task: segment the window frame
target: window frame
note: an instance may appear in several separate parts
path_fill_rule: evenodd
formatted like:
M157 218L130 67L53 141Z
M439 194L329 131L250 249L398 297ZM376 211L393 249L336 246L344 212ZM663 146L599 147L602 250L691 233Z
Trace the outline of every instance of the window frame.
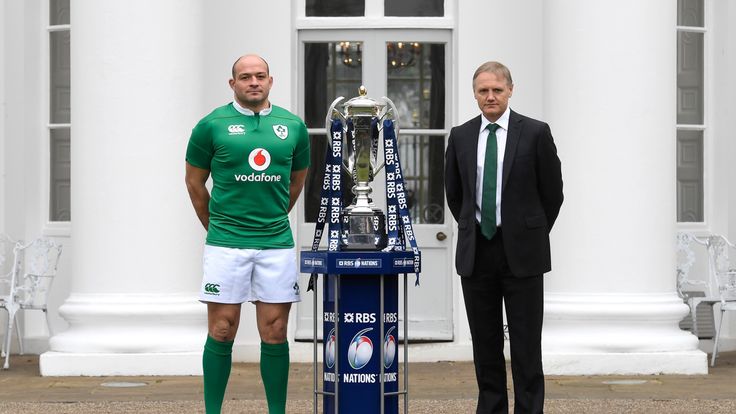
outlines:
M41 183L41 207L40 212L43 225L42 233L46 236L62 237L71 235L71 221L55 221L51 219L51 143L53 130L66 129L70 130L70 141L71 139L71 120L67 123L51 123L51 80L51 33L68 31L71 38L71 24L50 24L50 1L46 0L42 4L40 16L42 29L40 62L42 70L40 72L42 89L40 103L43 131L41 135L40 156L41 173L40 177Z
M703 221L697 222L682 222L678 220L677 202L675 202L675 219L678 231L686 231L698 233L707 233L714 216L713 196L714 192L713 186L714 146L711 129L712 71L710 63L713 59L712 43L711 16L712 7L709 0L703 0L703 26L687 26L676 24L675 29L675 43L680 33L685 32L703 34L703 124L678 124L675 116L675 131L673 135L677 145L677 132L682 131L701 131L703 142ZM675 7L679 7L676 1ZM677 65L677 59L674 64Z
M370 70L381 61L380 67L386 64L386 41L411 41L445 44L445 123L442 129L425 129L403 128L401 119L406 115L400 114L400 135L420 135L442 137L445 143L455 117L457 96L456 91L457 85L455 60L457 51L456 27L451 14L454 0L445 0L445 16L441 18L431 17L389 17L377 16L350 18L330 17L305 17L304 0L298 0L292 50L297 59L297 68L292 73L292 84L296 86L292 95L292 107L303 117L305 113L305 82L302 77L304 73L305 57L304 42L319 42L362 41L363 45L362 83L367 87L369 97L378 98L384 95L388 87L388 71ZM454 280L446 279L443 283L432 289L437 289L436 302L433 306L433 317L422 317L408 322L418 324L411 330L409 341L414 334L418 340L435 342L452 341L458 333L453 308ZM418 240L422 240L423 249L432 252L431 257L436 258L443 267L434 269L441 274L451 273L454 248L452 243L443 242L439 235L448 235L451 241L454 225L445 199L443 223L414 224L414 233ZM303 195L293 210L297 248L309 248L312 244L315 224L306 222L304 211L305 199ZM295 338L299 341L313 339L313 311L301 304L295 310ZM379 190L374 195L374 201L379 208L385 205L385 192ZM310 134L326 134L325 127L307 129ZM327 238L323 235L320 246L325 247ZM317 336L321 335L321 325L317 325ZM427 312L420 304L420 313ZM381 183L383 179L379 177L376 182ZM317 288L317 298L321 294Z
M306 16L306 0L296 0L296 17L295 26L296 30L311 29L392 29L454 29L454 0L444 0L444 17L423 17L419 16L411 17L384 16L384 0L365 0L365 15L348 17L324 17Z

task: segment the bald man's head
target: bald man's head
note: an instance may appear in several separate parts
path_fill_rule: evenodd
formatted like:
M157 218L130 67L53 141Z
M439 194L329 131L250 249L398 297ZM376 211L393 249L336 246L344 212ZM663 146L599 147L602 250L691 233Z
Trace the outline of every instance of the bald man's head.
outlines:
M256 59L261 61L265 65L266 73L270 75L270 71L269 66L265 59L258 55L252 54L244 55L240 57L233 63L232 68L232 76L233 80L236 77L237 69L236 69L241 60L247 59L248 60L252 60Z

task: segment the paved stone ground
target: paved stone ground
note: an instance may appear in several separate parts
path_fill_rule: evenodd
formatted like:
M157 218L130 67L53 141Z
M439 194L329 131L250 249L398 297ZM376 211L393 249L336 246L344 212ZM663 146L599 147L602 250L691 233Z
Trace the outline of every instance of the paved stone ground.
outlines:
M736 400L580 400L550 399L546 401L545 412L551 414L589 413L602 414L651 414L656 413L679 414L731 414L736 412ZM58 413L62 414L95 413L126 414L159 413L165 414L176 413L186 414L202 413L204 408L202 402L184 401L111 401L105 402L55 403L22 403L16 402L0 403L0 414L41 414ZM409 412L413 414L444 414L473 413L475 408L475 400L459 400L418 400L410 402ZM223 409L223 414L261 414L267 412L265 402L258 400L227 401ZM311 401L298 400L288 402L287 413L313 413Z
M0 414L111 413L203 413L201 377L39 377L37 356L12 356L10 371L0 371ZM545 413L643 413L689 414L706 413L736 413L736 352L721 354L708 375L614 376L547 376ZM472 364L467 362L410 363L409 412L413 414L474 413L476 388ZM257 364L234 364L223 413L266 413L266 408ZM288 413L313 413L312 383L313 377L311 364L291 364ZM403 413L403 399L399 409Z

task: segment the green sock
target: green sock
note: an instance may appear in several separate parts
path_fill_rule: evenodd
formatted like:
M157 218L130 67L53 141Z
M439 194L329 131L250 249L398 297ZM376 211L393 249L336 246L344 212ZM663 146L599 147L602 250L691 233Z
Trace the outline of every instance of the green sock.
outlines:
M261 375L264 385L269 410L269 414L285 414L289 368L289 350L288 341L281 344L268 344L261 341L261 350L260 367Z
M233 341L224 342L218 341L208 335L204 348L203 361L204 397L206 414L220 414L225 392L231 370Z

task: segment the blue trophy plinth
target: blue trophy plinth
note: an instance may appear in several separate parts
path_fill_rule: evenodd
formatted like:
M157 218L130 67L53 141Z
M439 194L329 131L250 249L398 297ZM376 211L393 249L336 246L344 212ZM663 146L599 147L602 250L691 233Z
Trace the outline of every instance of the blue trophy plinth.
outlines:
M323 274L323 313L320 318L316 314L317 304L316 293L314 306L315 310L315 373L317 369L316 341L317 319L321 319L323 324L323 359L322 372L323 392L317 390L317 378L315 374L315 412L317 405L317 394L324 394L324 413L398 413L398 396L406 393L406 365L403 371L404 391L399 391L398 319L398 291L399 275L415 271L413 252L401 251L388 252L378 251L302 251L300 267L303 273ZM404 324L404 353L403 364L407 363L407 332ZM406 316L406 296L405 292L403 316ZM406 293L406 275L403 286Z

